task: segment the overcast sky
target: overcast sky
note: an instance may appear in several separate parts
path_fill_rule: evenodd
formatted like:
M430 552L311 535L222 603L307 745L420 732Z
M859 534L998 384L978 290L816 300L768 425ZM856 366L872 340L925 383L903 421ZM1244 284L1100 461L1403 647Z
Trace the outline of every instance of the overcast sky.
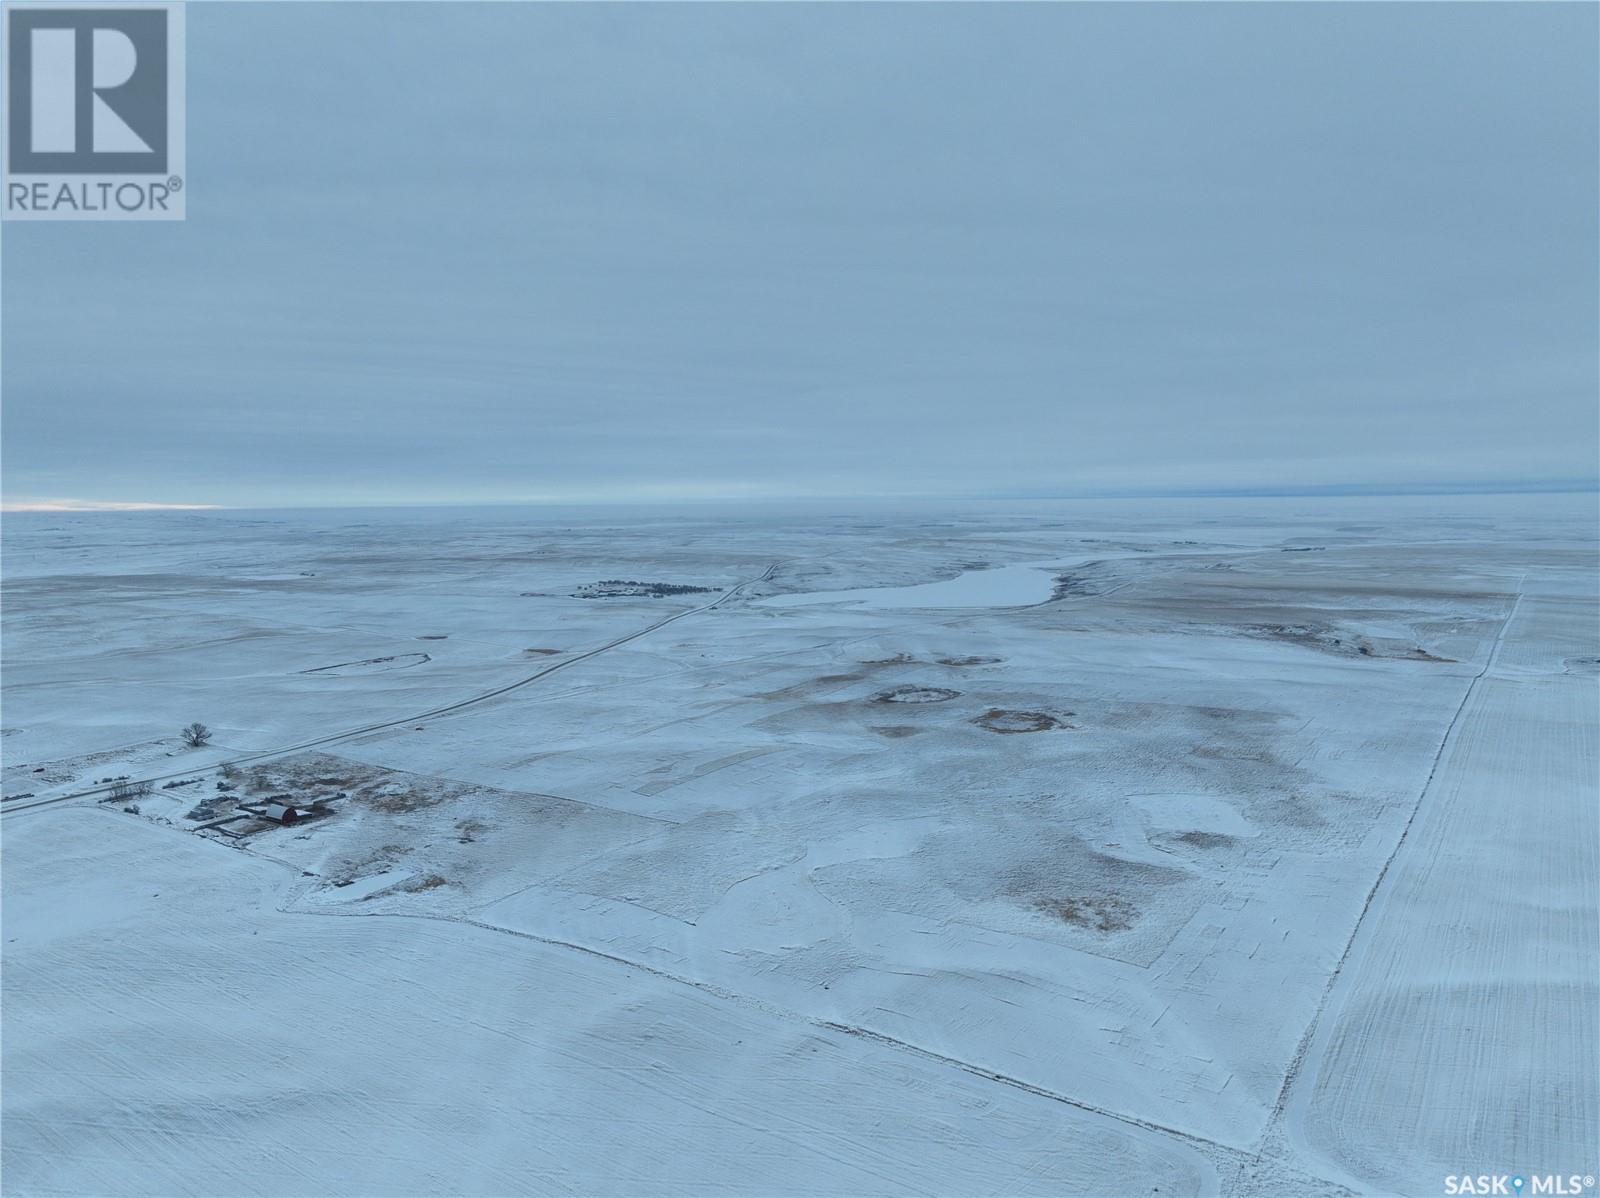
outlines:
M1597 454L1597 6L1592 4L629 6L190 4L187 223L7 224L2 253L5 498L239 505L869 494L1018 494L1594 480Z

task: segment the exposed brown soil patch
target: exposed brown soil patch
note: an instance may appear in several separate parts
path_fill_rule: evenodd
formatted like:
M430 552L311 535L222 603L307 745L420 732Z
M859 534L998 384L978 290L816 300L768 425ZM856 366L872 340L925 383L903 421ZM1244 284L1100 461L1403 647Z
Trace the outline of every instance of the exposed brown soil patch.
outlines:
M1227 847L1235 843L1235 837L1217 833L1192 830L1173 836L1173 840L1195 847L1205 849L1215 849Z
M373 810L386 813L404 813L418 811L435 806L445 801L450 796L437 789L412 788L400 783L392 783L376 791L360 796L363 805Z
M971 722L992 732L1000 734L1014 734L1039 732L1056 729L1070 729L1074 727L1063 720L1044 712L992 708L975 718Z
M1401 647L1392 641L1376 643L1369 639L1343 634L1329 627L1301 624L1267 624L1248 626L1245 630L1247 635L1286 642L1342 656L1451 663L1456 660L1433 655L1419 646Z
M874 695L871 701L877 703L893 703L920 704L944 702L959 697L960 692L946 688L932 687L903 686Z
M1039 899L1034 902L1035 909L1069 924L1104 933L1128 930L1137 918L1138 912L1129 902L1115 895Z
M347 799L356 806L387 813L403 813L431 807L458 796L465 788L462 784L450 783L402 771L392 771L328 754L311 753L255 766L240 780L241 792L255 798L276 797L302 808L320 800Z

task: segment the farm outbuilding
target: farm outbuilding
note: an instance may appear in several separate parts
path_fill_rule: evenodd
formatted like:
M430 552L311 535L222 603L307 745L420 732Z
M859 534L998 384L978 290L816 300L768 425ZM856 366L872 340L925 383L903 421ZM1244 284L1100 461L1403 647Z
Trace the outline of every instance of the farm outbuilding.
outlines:
M300 814L294 806L281 804L268 804L260 809L260 813L263 818L285 825L293 824L300 818Z

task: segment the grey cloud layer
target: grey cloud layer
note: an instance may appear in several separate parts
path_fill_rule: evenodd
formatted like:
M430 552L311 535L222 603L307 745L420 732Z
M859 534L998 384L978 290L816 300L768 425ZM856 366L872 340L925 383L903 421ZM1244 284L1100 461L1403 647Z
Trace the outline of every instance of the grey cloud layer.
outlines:
M999 492L1593 478L1596 468L1596 8L1576 5L814 6L215 5L190 8L190 218L184 225L30 225L5 230L5 456L7 495L257 503L756 493Z

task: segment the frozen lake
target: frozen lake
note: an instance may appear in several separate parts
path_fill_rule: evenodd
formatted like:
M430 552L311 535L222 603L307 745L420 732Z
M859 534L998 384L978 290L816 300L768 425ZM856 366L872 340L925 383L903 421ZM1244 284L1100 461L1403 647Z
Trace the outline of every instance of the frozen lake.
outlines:
M1096 554L1081 555L1057 561L1030 562L1004 566L968 567L952 578L901 586L884 586L776 595L756 602L763 607L803 607L827 604L843 604L872 609L1006 608L1034 606L1048 601L1055 592L1057 580L1075 568L1138 556L1138 550L1117 550Z

